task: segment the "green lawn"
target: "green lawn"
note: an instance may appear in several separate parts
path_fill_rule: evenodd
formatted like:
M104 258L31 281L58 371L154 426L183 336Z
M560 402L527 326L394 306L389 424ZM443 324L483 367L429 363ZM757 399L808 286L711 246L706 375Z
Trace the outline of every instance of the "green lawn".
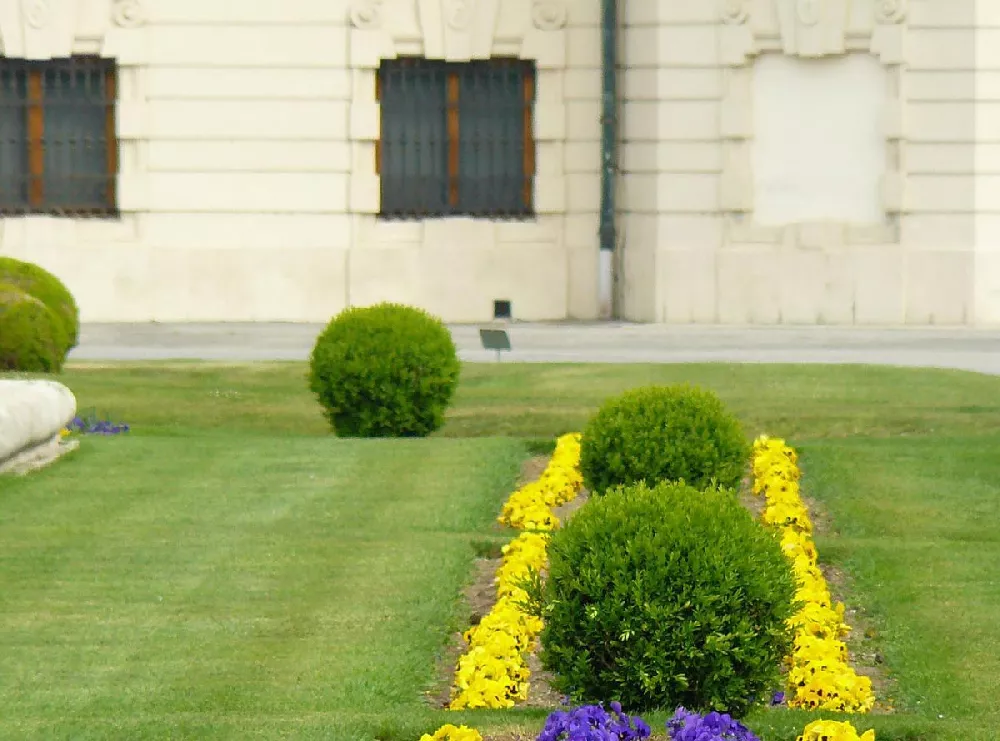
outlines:
M134 435L119 439L86 439L83 450L45 472L23 480L0 479L0 739L412 739L441 722L467 720L485 729L514 723L536 728L544 712L452 714L428 710L420 700L443 639L456 622L455 597L470 571L476 541L485 537L529 445L581 427L605 396L642 383L690 381L716 389L744 421L748 432L784 435L802 451L807 493L821 505L832 529L818 538L821 557L849 572L852 602L865 608L893 681L897 714L856 718L859 727L876 726L880 740L996 741L1000 732L1000 464L1000 379L962 372L831 366L701 365L672 366L466 365L458 399L441 434L426 441L338 441L329 437L304 381L305 365L284 363L231 366L177 363L102 367L77 363L63 376L81 403L134 425ZM749 720L765 741L790 741L806 722L806 714L767 710Z
M552 437L563 432L581 429L594 408L610 395L634 386L650 383L693 382L716 390L744 421L749 431L772 430L797 441L827 437L933 434L964 434L1000 430L1000 379L960 371L895 369L859 366L707 365L555 365L548 364L464 364L461 385L443 437L489 436ZM64 375L83 407L97 406L137 424L137 434L203 434L216 431L325 435L325 423L312 396L306 390L306 365L298 363L267 363L238 365L174 363L101 366L76 364Z
M872 719L881 739L928 739L954 741L996 741L1000 736L1000 574L1000 433L973 436L928 435L917 438L826 440L801 446L806 493L818 498L834 529L816 539L822 560L843 567L851 576L851 602L866 609L894 685L897 713L894 717ZM777 713L757 717L758 729L775 728L774 741L793 738L788 731L795 726Z
M419 693L431 677L433 659L454 624L456 594L469 573L474 541L488 531L514 479L525 449L511 439L365 442L277 437L135 438L86 440L82 451L37 476L0 483L0 739L370 739L372 730L398 716L425 715Z

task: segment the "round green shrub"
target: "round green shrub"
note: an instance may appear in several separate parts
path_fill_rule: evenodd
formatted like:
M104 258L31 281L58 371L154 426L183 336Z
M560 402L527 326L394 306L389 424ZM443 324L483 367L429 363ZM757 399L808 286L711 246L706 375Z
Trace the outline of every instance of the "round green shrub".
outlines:
M56 315L58 322L56 329L62 355L60 365L71 349L77 345L79 338L79 311L73 296L63 283L55 276L37 265L8 257L0 257L0 283L15 286L44 303Z
M790 650L792 637L785 621L793 614L794 576L774 534L762 527L729 491L699 491L686 485L662 483L651 489L644 484L617 489L611 496L593 498L553 536L549 549L550 564L547 579L535 596L544 613L542 663L555 674L557 687L581 702L616 700L631 711L684 707L702 712L714 710L743 714L755 698L764 698L778 684L780 663Z
M673 386L653 386L634 389L607 401L589 421L583 434L581 453L581 469L588 488L598 494L612 487L645 481L651 485L661 481L683 481L699 489L716 484L729 488L737 487L746 469L750 448L739 421L727 411L719 398L712 392L684 385Z
M57 315L41 301L15 286L0 283L0 371L38 372L48 373L61 371L64 354L60 344L61 328Z
M336 316L317 339L311 358L310 387L317 396L335 433L346 437L408 437L425 436L440 428L458 382L460 366L455 345L448 330L439 320L420 309L398 304L383 303L370 307L349 309Z

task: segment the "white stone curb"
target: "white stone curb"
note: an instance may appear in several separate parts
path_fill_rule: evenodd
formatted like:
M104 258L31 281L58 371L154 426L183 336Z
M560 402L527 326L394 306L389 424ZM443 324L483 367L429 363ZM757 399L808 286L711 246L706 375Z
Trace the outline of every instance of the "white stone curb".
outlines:
M41 467L76 446L74 441L70 444L61 444L61 432L75 416L77 407L75 396L68 388L57 382L45 380L0 380L0 472L24 473Z

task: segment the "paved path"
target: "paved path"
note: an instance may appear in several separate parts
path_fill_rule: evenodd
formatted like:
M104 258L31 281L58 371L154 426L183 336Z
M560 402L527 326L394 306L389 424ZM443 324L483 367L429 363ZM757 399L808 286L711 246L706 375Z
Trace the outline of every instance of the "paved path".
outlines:
M869 329L818 327L737 328L733 327L642 325L618 323L593 324L515 324L507 326L514 349L502 362L775 362L798 363L862 363L955 368L1000 375L1000 331L961 329ZM301 360L307 358L321 326L301 324L92 324L83 326L80 346L72 352L72 361L194 359L225 362L256 360ZM477 326L456 326L451 328L463 360L494 361L495 354L481 350Z

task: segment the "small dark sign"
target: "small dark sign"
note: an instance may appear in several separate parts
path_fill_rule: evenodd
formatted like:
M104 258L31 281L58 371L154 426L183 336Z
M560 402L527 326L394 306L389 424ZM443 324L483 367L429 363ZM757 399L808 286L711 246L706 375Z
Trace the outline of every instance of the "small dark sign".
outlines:
M481 328L480 335L482 345L485 350L491 350L495 351L499 361L501 352L509 352L511 348L510 338L506 330Z

